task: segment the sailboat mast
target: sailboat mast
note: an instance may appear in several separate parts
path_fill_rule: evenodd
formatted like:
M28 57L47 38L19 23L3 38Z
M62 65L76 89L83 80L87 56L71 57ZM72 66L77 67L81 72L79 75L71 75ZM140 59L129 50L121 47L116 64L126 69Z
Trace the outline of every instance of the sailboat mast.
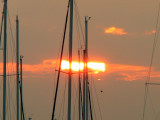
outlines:
M19 20L17 15L16 20L16 28L17 32L16 36L17 40L16 41L17 45L17 49L16 53L17 63L16 62L17 68L17 120L19 120Z
M85 40L86 38L85 43L85 57L86 67L86 71L84 72L86 72L85 76L87 77L85 77L86 81L85 79L86 83L85 86L86 84L86 120L88 120L88 101L89 103L88 98L88 94L89 96L88 91L88 17L85 17L85 34L86 32L85 36Z
M73 34L73 0L71 0L70 3L70 25L69 40L69 69L68 84L68 120L71 120L71 89L72 75L72 70L71 66L72 60L72 48Z
M20 87L21 101L21 108L20 106L21 110L21 120L24 120L24 116L23 103L23 65L22 67L23 61L23 56L20 56Z
M86 112L85 113L86 107L86 98L85 100L86 94L86 84L85 86L86 82L85 79L86 81L86 74L85 76L86 72L86 68L85 55L86 57L85 53L86 55L86 50L83 50L83 61L84 65L83 74L83 102L82 115L82 120L85 120L85 116Z
M7 54L6 55L7 51L7 0L4 0L4 14L3 12L4 16L4 45L3 60L3 120L6 120L6 66L7 56L6 58Z
M79 94L79 102L78 106L79 110L79 120L81 120L81 77L80 64L80 50L78 50L79 64L79 76L78 80L79 78L78 82Z

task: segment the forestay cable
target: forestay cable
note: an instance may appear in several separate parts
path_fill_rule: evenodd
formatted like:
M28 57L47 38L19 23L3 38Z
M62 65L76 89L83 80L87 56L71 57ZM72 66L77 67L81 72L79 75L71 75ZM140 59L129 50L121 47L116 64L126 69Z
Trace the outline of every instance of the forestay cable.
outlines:
M155 51L158 39L159 35L159 28L158 27L159 23L160 9L160 3L159 1L158 16L157 14L156 28L156 32L154 38L153 48L151 56L151 60L148 73L146 83L149 83L151 76L152 66L155 53ZM145 112L147 100L149 88L148 89L148 84L145 84L145 91L144 100L143 115L142 120L144 120L145 116Z

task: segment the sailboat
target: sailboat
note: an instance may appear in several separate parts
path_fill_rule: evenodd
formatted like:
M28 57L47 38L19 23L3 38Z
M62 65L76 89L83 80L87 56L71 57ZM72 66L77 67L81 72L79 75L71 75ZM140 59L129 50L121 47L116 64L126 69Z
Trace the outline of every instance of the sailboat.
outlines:
M84 68L82 72L79 68L78 76L79 74L78 85L78 106L79 112L78 119L81 120L87 120L89 119L93 120L92 110L92 106L91 101L89 84L88 77L88 27L88 22L90 18L86 16L85 19L85 45L83 50L81 52L79 49L78 53L79 59L79 63L81 62L80 57L80 53L83 52L83 60ZM69 39L69 70L67 71L68 79L68 114L66 119L71 120L72 118L72 80L73 76L72 65L72 52L73 46L72 48L73 38L73 10L74 0L69 0L68 5L67 13L66 16L65 27L63 36L63 40L62 44L58 70L57 81L54 99L52 115L51 120L55 120L56 118L55 112L56 110L57 99L59 84L60 76L61 72L63 72L61 68L62 60L63 56L66 33L68 22L68 18L70 18ZM16 119L19 120L19 119L23 120L25 119L23 107L23 97L22 92L23 94L22 75L22 62L23 56L19 56L19 22L18 15L16 19L17 33L17 54L16 59L17 63L16 68L17 66L17 71L15 75L17 76L17 92L16 99L17 97L16 115ZM7 120L6 111L6 93L7 67L7 4L8 0L4 0L4 6L2 19L1 34L2 32L2 26L4 27L4 31L3 29L4 35L3 56L3 66L4 64L3 71L3 120ZM83 82L81 78L82 77L80 77L83 72ZM19 69L19 65L20 63L20 67ZM28 119L31 120L31 118Z
M70 19L69 24L70 22L69 31L69 68L67 73L68 75L68 110L67 114L68 114L66 119L69 120L73 119L72 118L71 107L72 109L72 80L73 76L72 65L72 52L73 46L72 48L73 38L73 11L74 0L69 0L68 5L66 17L64 30L63 39L62 43L60 56L59 63L57 79L56 88L55 92L54 97L53 107L51 120L56 120L55 112L56 110L57 99L59 87L60 76L61 72L64 72L61 69L62 64L62 60L63 56L65 39L66 35L66 31L68 22L68 16ZM81 72L80 69L79 67L79 72L78 89L78 112L78 120L89 120L89 119L93 120L92 110L92 106L91 102L89 86L88 75L88 22L90 19L90 17L86 16L85 19L85 45L83 51L83 60L84 68L82 74L83 72L83 84L80 77ZM80 52L78 49L79 62L79 66L80 68ZM70 17L69 15L70 13ZM89 114L90 112L90 116Z
M16 90L17 88L16 95L16 102L17 100L16 109L16 119L19 120L23 120L25 119L24 115L23 104L22 85L22 62L23 56L19 56L19 20L17 15L16 20L16 51L16 74L9 74L7 72L7 4L8 0L4 0L4 4L1 24L0 39L0 44L2 40L2 30L4 34L3 36L4 38L3 44L3 48L0 50L3 50L3 120L7 120L6 111L6 104L7 98L6 100L7 92L7 76L14 76L16 75L17 83ZM20 69L19 67L20 65ZM20 117L21 115L21 119Z

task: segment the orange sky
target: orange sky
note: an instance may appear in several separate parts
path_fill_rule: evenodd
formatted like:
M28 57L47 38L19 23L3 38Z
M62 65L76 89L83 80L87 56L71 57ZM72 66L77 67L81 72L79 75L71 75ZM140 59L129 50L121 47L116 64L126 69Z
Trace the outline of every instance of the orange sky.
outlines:
M90 63L95 65L92 66L92 65L90 66L92 73L96 74L100 72L104 72L104 74L108 74L107 75L115 73L118 75L117 80L125 80L129 81L138 80L145 80L147 75L148 69L148 67L142 66L127 65L119 64L114 64L104 63L105 65L105 71L104 69L100 69L94 64L96 64L96 62L92 62ZM23 66L24 76L26 72L28 72L34 74L39 74L40 76L46 74L50 74L50 71L52 71L56 70L56 61L53 59L47 59L42 62L43 63L37 64L24 64ZM17 72L15 70L16 64L8 63L7 66L9 73L13 73ZM156 78L160 77L160 71L156 71L153 69L151 76L152 78ZM62 70L67 70L67 61L62 61L65 62L65 63ZM2 68L3 64L1 62L0 64L0 72L2 75ZM74 71L78 71L78 69L76 65L73 68ZM76 62L73 63L76 64ZM96 69L97 67L98 69ZM63 63L62 64L63 66Z
M79 38L77 30L78 29L77 22L81 21L82 29L84 31L84 18L86 15L91 17L88 25L89 49L89 54L90 60L102 62L107 61L106 66L106 71L102 73L105 76L101 78L101 72L95 76L102 81L96 81L97 91L103 89L103 94L97 94L100 101L100 105L102 108L102 115L104 120L135 120L140 119L144 94L144 81L146 78L150 61L151 54L155 32L155 28L157 19L159 0L99 0L101 1L93 0L76 0L79 12L80 19L79 21L74 17L74 28L73 45L74 55L77 55L78 38ZM12 25L8 24L8 60L10 61L14 51L11 49L16 47L13 44L12 37L16 38L15 29L16 28L15 21L16 16L18 13L20 20L20 54L24 56L24 76L28 76L24 80L24 90L26 117L32 116L36 120L43 120L50 119L51 105L53 102L53 90L50 90L54 87L53 78L50 82L48 78L50 73L55 71L56 61L51 58L58 58L59 49L61 45L68 0L32 0L34 1L26 0L8 0L9 17ZM154 60L153 61L153 68L151 76L154 79L160 80L160 53L159 55L160 47L157 47ZM65 51L64 55L68 56L68 29L67 29L65 46L64 51ZM15 73L15 64L8 63L9 73ZM0 3L0 16L2 15L3 7L3 0ZM0 73L2 75L2 52L1 50ZM13 36L10 33L10 28L12 28ZM157 41L157 46L160 45L160 41ZM77 16L76 11L74 11L74 16ZM150 117L146 117L149 119L154 119ZM83 39L81 35L79 39ZM59 88L63 90L63 86ZM151 114L150 110L148 113Z
M127 35L129 33L125 32L126 31L122 28L112 27L107 28L105 30L106 35L107 34L120 35Z

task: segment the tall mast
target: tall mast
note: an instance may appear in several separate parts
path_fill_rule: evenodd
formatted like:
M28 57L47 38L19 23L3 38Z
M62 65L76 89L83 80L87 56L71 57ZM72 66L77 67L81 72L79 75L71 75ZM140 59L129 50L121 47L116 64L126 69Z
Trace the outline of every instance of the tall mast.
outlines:
M79 79L78 83L79 93L79 106L78 104L79 112L79 120L81 120L81 77L80 64L80 50L78 50L79 62Z
M86 81L86 74L85 76L86 72L85 73L86 69L86 65L85 58L86 54L85 56L86 52L86 50L83 50L83 61L84 65L83 74L83 102L82 115L82 120L85 120L85 116L86 112L85 113L86 107L86 98L85 100L86 94L86 84L85 86L86 82L85 79Z
M67 25L68 21L68 16L70 4L70 0L69 0L68 5L66 17L65 25L64 29L63 40L61 49L60 60L58 71L57 80L55 94L53 106L52 116L51 120L54 120L55 114L56 104L58 92L59 85L60 75L61 71L60 73L61 69L61 66L63 54L65 40L66 34Z
M20 88L21 92L21 120L23 120L23 114L24 110L23 112L23 105L22 107L23 103L22 105L23 97L23 69L22 64L23 60L22 62L23 56L20 56L20 86L21 90Z
M3 120L6 120L6 66L7 56L6 58L7 54L6 56L7 50L7 0L4 0L4 14L3 12L4 16L4 46L3 61Z
M17 61L16 66L17 64L17 120L19 120L19 20L17 15L16 20L16 25L17 35L16 33L17 42L16 40L17 48L16 55Z
M70 25L69 40L69 69L68 84L68 120L71 120L71 85L72 79L71 81L72 77L72 70L71 66L72 60L72 46L73 32L73 0L71 0L70 3Z
M88 105L89 101L89 98L88 100L89 96L89 92L88 89L89 91L88 84L88 19L89 21L90 17L85 17L85 34L86 32L85 37L85 58L86 68L85 72L86 72L85 76L87 77L85 77L86 81L85 79L86 83L86 120L88 120L88 109L89 103Z

